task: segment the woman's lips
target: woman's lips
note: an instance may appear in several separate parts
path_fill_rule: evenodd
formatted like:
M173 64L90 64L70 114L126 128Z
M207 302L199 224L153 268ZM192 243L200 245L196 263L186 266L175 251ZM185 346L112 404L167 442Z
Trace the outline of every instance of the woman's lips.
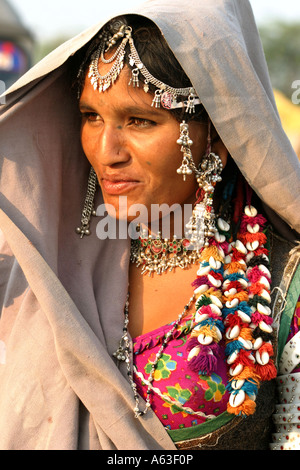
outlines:
M126 193L136 188L139 183L138 181L130 180L113 180L102 178L101 183L102 188L107 194L112 195L117 195L121 194Z

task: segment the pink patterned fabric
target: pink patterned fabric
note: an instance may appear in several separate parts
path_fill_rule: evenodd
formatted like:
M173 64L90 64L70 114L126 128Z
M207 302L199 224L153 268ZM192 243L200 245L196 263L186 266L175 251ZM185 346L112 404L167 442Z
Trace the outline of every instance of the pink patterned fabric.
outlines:
M168 429L177 429L194 426L207 421L207 416L217 416L227 410L228 394L225 388L227 383L226 374L226 363L223 355L219 357L217 372L208 377L200 375L190 370L187 361L186 345L190 335L191 315L184 318L178 328L174 339L170 340L157 366L152 384L154 388L158 389L163 398L157 393L152 393L152 407L160 420ZM150 373L152 364L155 360L155 356L161 345L164 334L172 328L172 323L133 340L134 346L134 362L138 375L135 375L135 380L139 394L146 400L148 385L144 384L139 374L142 374L143 378L147 380ZM187 408L199 413L191 413ZM170 404L166 399L172 400ZM224 347L222 349L224 354Z
M297 303L295 311L291 325L290 330L289 336L288 337L287 342L291 340L290 339L298 333L300 329L300 296L299 299ZM293 371L293 373L300 372L300 362L299 364Z
M218 370L209 377L198 374L188 369L186 346L190 337L192 313L188 316L184 318L178 328L174 338L170 340L163 354L158 363L152 384L155 390L152 394L152 408L165 427L173 430L198 425L210 419L212 415L217 416L226 411L228 399L228 393L225 388L227 383L226 366L224 347L221 347L221 355L218 359ZM147 334L138 337L133 340L134 364L137 373L134 377L139 394L146 400L148 386L142 381L140 374L147 381L152 366L165 334L172 328L172 324L162 327ZM291 326L288 341L300 330L300 298L299 298ZM300 372L300 365L292 372ZM191 414L190 410L196 412ZM172 400L171 404L167 399Z

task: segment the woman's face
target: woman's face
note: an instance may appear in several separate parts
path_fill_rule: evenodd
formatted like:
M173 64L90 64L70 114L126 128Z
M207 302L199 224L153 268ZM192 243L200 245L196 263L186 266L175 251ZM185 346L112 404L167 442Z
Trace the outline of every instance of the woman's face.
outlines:
M150 217L152 204L166 204L170 206L174 204L193 204L196 199L197 183L194 175L188 176L185 182L177 170L181 165L183 155L177 142L180 135L180 124L168 110L151 106L153 95L147 94L141 89L128 86L129 78L129 70L125 68L113 86L101 93L95 91L87 77L80 101L80 111L82 115L82 123L81 138L84 152L96 172L102 191L105 204L111 204L115 209L116 217L131 219L128 214L121 213L119 206L119 196L127 196L127 208L134 204L141 204L147 208ZM206 150L207 134L207 124L194 122L189 124L190 132L190 137L194 143L191 148L195 164L199 164ZM107 73L103 64L101 74Z

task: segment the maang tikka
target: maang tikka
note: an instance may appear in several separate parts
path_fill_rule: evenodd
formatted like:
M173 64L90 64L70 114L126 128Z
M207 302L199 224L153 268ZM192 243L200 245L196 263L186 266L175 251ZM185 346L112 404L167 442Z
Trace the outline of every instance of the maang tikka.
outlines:
M187 230L185 234L190 241L190 249L199 250L204 246L209 246L209 238L213 236L217 230L215 226L215 215L213 205L214 201L213 197L216 184L222 180L221 175L223 169L223 165L219 156L212 152L211 145L211 122L209 119L208 126L208 133L206 154L197 169L192 156L191 147L194 144L189 135L189 126L184 120L180 126L180 136L177 142L181 147L181 151L183 154L183 159L181 167L176 172L182 175L185 182L187 175L195 174L199 187L196 197L196 202L191 219L186 226Z

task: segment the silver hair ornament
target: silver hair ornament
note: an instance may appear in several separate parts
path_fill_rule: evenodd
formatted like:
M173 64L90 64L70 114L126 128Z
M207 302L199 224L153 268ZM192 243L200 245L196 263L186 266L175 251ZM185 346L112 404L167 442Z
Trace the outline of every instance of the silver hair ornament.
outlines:
M140 88L140 74L143 78L143 90L148 93L150 84L156 88L151 106L158 108L161 106L167 109L174 109L184 107L187 113L195 113L195 105L202 104L193 87L179 88L172 87L155 78L149 71L142 62L136 49L132 35L132 27L122 24L118 24L118 32L110 36L104 31L100 37L100 45L97 50L93 53L89 69L88 78L96 91L103 92L113 85L119 76L124 66L127 44L129 44L130 52L128 56L131 69L131 77L129 84L136 88ZM99 71L99 61L106 64L113 63L112 67L105 75L101 75ZM111 58L106 59L104 55L122 39L121 43L117 48ZM182 101L182 97L186 97L186 100ZM178 103L178 98L181 98Z

